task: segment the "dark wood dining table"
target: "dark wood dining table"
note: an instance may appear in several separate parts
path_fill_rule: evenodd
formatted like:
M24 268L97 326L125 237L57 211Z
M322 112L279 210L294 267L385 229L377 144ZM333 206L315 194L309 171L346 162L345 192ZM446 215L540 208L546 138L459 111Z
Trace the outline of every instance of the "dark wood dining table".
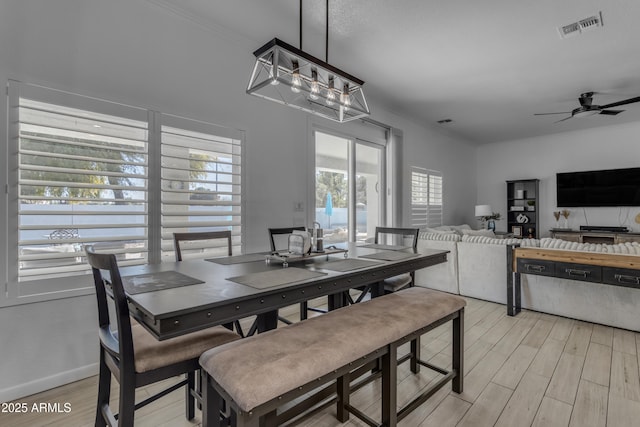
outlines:
M225 324L254 315L258 315L258 333L277 327L277 309L322 296L329 296L329 309L339 308L347 303L343 292L361 286L372 285L372 297L384 293L381 283L383 279L445 262L449 251L439 250L422 250L418 254L411 248L396 250L392 260L383 259L390 251L385 246L347 244L342 247L347 250L348 259L359 259L371 261L364 267L346 271L330 270L331 262L345 259L342 253L314 257L295 263L290 263L287 269L296 268L320 274L314 277L290 283L260 288L238 283L228 279L265 272L285 270L280 262L267 263L263 257L254 257L257 261L223 264L210 260L191 260L120 268L123 278L165 272L177 272L203 282L196 284L128 295L130 311L133 317L158 339L163 340L217 325Z

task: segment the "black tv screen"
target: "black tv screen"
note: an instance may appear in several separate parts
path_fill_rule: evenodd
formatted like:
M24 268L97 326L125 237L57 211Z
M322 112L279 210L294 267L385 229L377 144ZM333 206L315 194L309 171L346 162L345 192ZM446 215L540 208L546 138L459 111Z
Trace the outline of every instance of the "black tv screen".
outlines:
M627 206L640 206L640 168L576 172L557 173L557 207L604 207Z

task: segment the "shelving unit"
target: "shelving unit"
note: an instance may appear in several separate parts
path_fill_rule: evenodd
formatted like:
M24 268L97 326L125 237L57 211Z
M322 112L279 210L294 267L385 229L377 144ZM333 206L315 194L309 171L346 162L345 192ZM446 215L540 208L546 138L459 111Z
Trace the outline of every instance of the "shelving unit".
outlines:
M507 232L513 233L514 237L533 238L538 238L539 234L538 226L539 222L539 217L538 213L540 209L539 202L539 179L525 179L521 180L513 180L507 181Z

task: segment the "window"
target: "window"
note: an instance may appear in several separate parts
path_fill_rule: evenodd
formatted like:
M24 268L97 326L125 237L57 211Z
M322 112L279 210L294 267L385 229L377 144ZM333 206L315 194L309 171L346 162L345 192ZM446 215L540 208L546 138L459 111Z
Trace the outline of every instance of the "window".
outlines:
M241 253L241 141L228 135L228 131L209 125L165 115L162 122L172 124L162 126L162 259L174 260L173 232L186 232L232 230L233 253ZM227 242L221 242L221 246L210 251L212 257L227 254ZM201 131L184 130L199 126Z
M411 222L413 227L436 227L442 225L443 205L443 181L441 172L416 167L412 167L411 176Z
M315 219L324 230L324 245L349 241L364 241L369 237L373 237L376 226L383 223L384 189L384 184L385 146L381 143L375 143L345 136L340 136L315 130L314 134L315 144Z
M172 232L232 230L237 253L241 247L241 160L242 132L146 110L10 81L10 144L8 165L18 165L9 169L9 210L15 213L9 216L9 252L9 298L29 297L45 294L39 299L68 295L93 285L86 275L90 271L84 256L84 245L92 245L98 250L117 254L120 265L133 265L173 258Z

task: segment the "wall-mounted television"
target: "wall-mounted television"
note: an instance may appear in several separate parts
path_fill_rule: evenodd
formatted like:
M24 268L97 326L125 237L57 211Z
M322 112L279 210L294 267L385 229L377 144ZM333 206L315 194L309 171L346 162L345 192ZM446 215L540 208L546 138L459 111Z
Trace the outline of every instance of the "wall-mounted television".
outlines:
M557 207L605 207L628 206L640 206L640 168L621 169L575 172L557 173L556 179L557 189Z

